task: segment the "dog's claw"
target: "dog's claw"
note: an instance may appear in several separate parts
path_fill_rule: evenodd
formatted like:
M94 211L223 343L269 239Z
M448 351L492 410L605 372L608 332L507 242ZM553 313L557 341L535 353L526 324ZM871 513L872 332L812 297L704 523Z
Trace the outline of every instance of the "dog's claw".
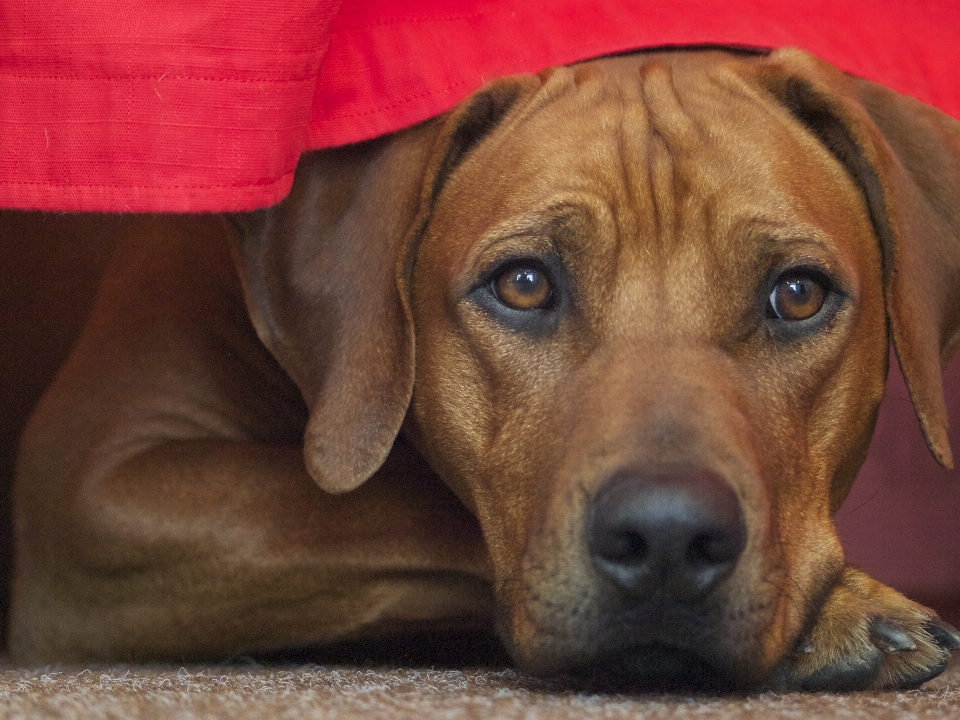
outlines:
M821 692L850 692L860 690L871 685L877 677L882 667L884 655L877 647L864 650L862 655L843 659L827 665L812 673L804 679L802 686L803 690Z
M877 617L870 625L869 634L871 642L885 653L896 653L915 650L917 646L908 634L903 626L893 621Z
M924 630L930 634L938 646L949 652L960 650L960 632L955 628L938 618L933 618L924 626Z

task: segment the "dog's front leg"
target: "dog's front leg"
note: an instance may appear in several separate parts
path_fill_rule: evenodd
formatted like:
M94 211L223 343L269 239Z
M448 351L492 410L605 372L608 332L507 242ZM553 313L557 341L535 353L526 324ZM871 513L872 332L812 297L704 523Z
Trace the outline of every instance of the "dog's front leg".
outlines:
M330 495L317 488L304 469L300 448L208 441L167 442L132 458L99 482L88 484L55 523L33 518L19 557L11 646L18 660L34 662L222 657L254 651L317 644L378 632L397 632L430 624L486 621L491 613L482 544L475 522L406 445L398 445L379 474L352 494Z
M772 684L787 689L833 691L906 689L916 687L940 674L946 666L951 651L960 649L960 634L940 620L932 610L910 600L855 568L847 567L842 572L837 583L827 596L811 629L802 637L794 650L783 662Z

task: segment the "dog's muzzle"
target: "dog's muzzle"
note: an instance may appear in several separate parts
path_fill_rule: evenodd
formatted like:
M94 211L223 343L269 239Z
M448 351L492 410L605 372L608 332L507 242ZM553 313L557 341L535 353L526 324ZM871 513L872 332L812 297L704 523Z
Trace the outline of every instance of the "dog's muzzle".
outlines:
M591 660L568 671L591 687L665 689L723 687L733 682L720 658L726 655L723 624L718 622L725 605L724 581L733 573L748 541L740 500L728 482L716 472L700 468L676 467L662 469L624 468L604 482L587 508L585 532L586 547L599 584L602 620L589 641Z

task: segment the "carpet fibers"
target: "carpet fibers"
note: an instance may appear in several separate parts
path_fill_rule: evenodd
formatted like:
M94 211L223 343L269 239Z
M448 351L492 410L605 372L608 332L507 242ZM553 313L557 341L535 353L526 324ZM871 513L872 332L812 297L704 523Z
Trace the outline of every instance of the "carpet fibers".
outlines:
M594 718L698 718L761 718L765 720L825 718L920 719L960 718L960 663L955 660L945 674L920 690L896 693L812 694L761 694L749 696L601 695L571 692L550 684L530 679L510 670L359 669L341 666L289 666L247 665L174 667L170 666L114 666L94 668L16 668L7 663L0 671L0 717L61 718L262 718L400 720L450 720L492 718L527 720L590 720Z

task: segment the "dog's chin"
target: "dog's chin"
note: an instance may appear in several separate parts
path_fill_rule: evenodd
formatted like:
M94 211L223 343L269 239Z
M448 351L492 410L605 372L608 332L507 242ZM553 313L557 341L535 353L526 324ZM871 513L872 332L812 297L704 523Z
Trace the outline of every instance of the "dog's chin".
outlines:
M694 653L683 649L657 644L650 644L600 659L595 663L563 673L564 677L585 691L611 693L674 692L695 693L738 690L741 684L727 672L712 665Z

